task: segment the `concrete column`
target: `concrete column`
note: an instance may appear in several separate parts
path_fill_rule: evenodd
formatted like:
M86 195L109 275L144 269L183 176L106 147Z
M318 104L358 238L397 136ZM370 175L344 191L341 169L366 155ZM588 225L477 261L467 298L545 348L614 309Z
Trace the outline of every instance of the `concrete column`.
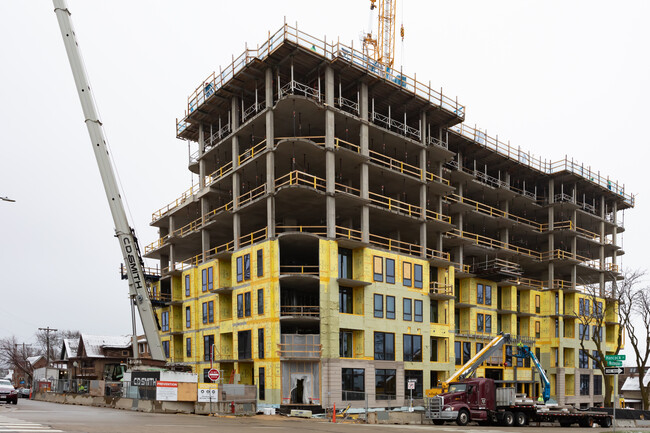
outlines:
M505 243L509 243L509 227L506 227L500 230L500 241ZM500 209L505 212L509 214L509 198L500 204ZM504 180L508 186L510 184L510 174L505 172Z
M365 156L369 156L369 137L368 114L368 87L366 83L361 83L359 97L359 108L361 120L360 131L360 140L361 154ZM362 162L360 169L360 189L361 199L369 200L369 171L367 162ZM368 243L370 230L369 221L369 208L367 204L364 204L361 209L361 223L362 241Z
M462 244L452 249L453 254L452 261L462 264L464 263L464 249ZM463 224L463 216L462 212L461 211L452 218L453 223L455 219L456 228L461 231L464 229ZM456 193L459 197L463 197L464 193L464 186L462 182L456 185Z
M421 253L421 257L426 257L426 252L428 244L427 233L426 215L427 203L427 188L426 184L427 162L426 142L427 138L426 134L427 130L427 120L426 113L422 112L420 115L420 132L422 148L420 150L419 155L420 167L422 175L421 178L424 182L420 185L419 196L419 205L422 210L420 228L420 244L422 248Z
M606 201L604 196L601 196L601 203L600 208L601 212L601 220L599 224L600 228L599 233L602 239L604 238L606 233L605 227L606 209ZM605 248L603 243L599 247L599 262L601 270L604 269L605 263ZM601 272L599 278L599 286L601 295L605 295L605 274Z
M617 245L617 226L618 228L617 219L617 214L618 210L617 203L615 200L612 204L612 208L613 222L614 226L611 233L612 237L612 244L615 248ZM612 257L612 263L616 265L617 261L616 251L614 248L614 253ZM604 243L604 237L600 237L603 241Z
M325 99L326 103L325 120L325 136L326 158L326 187L327 237L331 239L336 238L336 204L334 195L335 193L335 157L334 152L335 130L335 124L334 113L331 107L334 107L334 70L328 66L325 71Z
M198 140L199 148L199 184L201 189L205 188L206 163L203 158L205 151L205 140L204 125L200 123L199 128L199 136Z
M275 216L275 201L274 197L275 187L275 181L274 146L274 122L273 101L273 73L271 68L267 68L265 72L265 100L267 111L265 116L266 128L265 134L266 140L266 181L268 197L267 198L267 229L269 238L274 238L276 234L275 225L276 225Z
M233 174L232 182L233 194L233 234L234 248L236 251L239 247L239 239L241 236L241 225L240 216L238 212L239 208L238 199L240 195L240 174L235 171ZM236 131L239 126L239 98L235 96L231 100L231 127L232 131ZM233 133L232 142L232 165L234 170L238 168L239 144L239 140L237 135Z
M173 242L173 240L170 244L169 255L169 259L171 263L175 263L176 259L175 258L175 246ZM170 235L173 233L176 228L176 224L175 217L170 215L169 220L169 231Z
M204 227L201 231L201 237L202 253L206 253L210 248L210 233ZM200 201L201 214L203 219L203 223L205 223L205 215L210 211L208 198L202 197Z
M547 250L552 254L555 249L554 238L554 234L551 232L554 228L554 206L551 206L554 202L555 189L554 180L555 179L551 178L548 185L549 189L548 194L548 200L551 205L548 209L548 226L549 232L547 238L548 246ZM548 262L548 280L549 288L552 288L553 284L554 276L554 265L552 261ZM563 297L562 292L559 292L561 297Z

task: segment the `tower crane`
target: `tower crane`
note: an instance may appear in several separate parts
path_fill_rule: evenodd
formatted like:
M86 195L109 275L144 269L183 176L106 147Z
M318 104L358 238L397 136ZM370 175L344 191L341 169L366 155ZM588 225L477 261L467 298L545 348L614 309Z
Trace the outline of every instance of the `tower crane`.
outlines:
M394 64L395 47L396 9L397 0L370 0L370 10L378 9L377 28L377 36L374 38L372 32L368 32L364 37L363 41L364 53L370 58L383 65L387 68L393 68ZM402 24L400 30L400 34L403 40L404 34L404 28Z

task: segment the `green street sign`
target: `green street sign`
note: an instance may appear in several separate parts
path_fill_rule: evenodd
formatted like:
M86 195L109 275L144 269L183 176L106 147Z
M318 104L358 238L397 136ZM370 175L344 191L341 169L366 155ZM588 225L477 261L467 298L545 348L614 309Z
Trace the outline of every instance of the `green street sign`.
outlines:
M622 361L610 361L608 360L607 362L607 366L610 367L622 367L623 365Z
M622 361L626 360L626 355L606 355L605 358L606 361Z

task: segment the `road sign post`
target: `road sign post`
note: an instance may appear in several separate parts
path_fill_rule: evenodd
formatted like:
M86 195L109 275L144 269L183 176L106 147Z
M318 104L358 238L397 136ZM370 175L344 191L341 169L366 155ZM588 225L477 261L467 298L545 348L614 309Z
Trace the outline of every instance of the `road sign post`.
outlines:
M220 371L214 368L211 368L208 372L208 378L214 383L219 380L220 376ZM210 414L214 413L213 412L212 407L212 392L210 392Z
M605 360L607 363L608 367L617 367L615 368L605 368L605 374L614 374L614 392L613 411L613 430L615 433L616 425L616 406L618 403L618 375L623 373L622 361L626 360L626 355L620 354L614 355L606 355Z

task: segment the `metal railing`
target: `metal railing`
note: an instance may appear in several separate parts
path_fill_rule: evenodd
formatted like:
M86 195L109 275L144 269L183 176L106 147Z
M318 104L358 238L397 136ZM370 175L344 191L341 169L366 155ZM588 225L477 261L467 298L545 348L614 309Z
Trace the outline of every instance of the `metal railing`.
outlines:
M311 275L318 275L320 270L319 265L280 265L280 274L290 274Z
M315 317L319 317L320 313L320 306L285 306L280 306L280 316L300 316Z

